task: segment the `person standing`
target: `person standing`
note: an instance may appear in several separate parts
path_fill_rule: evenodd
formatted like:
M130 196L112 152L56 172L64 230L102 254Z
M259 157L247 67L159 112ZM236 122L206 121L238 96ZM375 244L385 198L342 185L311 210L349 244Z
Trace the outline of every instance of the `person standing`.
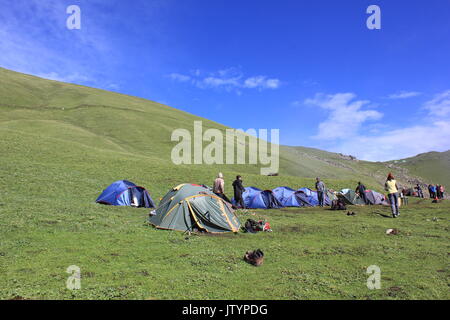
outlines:
M242 183L242 177L239 175L238 175L232 185L233 185L234 193L234 198L236 206L239 208L245 209L245 203L243 199L243 193L245 190Z
M434 199L437 197L437 190L435 185L431 185L431 198Z
M324 207L324 198L326 189L325 184L321 181L319 177L317 177L316 180L315 187L317 191L319 204L320 207Z
M430 198L433 199L432 189L432 185L430 185L432 184L428 185L428 189Z
M230 203L232 203L231 202L225 194L224 191L224 184L225 186L223 175L220 171L217 177L214 181L213 188L213 193L215 194L224 200Z
M444 199L444 194L445 190L443 185L440 186L441 199Z
M399 189L396 181L392 173L389 173L385 184L385 189L388 193L388 197L391 205L391 209L393 217L393 218L397 218L400 215L398 205L398 189Z
M417 190L418 196L418 197L423 198L424 196L423 197L423 192L421 187L419 183L418 182L415 189Z
M366 193L366 187L360 182L358 182L358 185L355 191L357 193L358 193L363 200L366 205L370 204L370 203L367 198Z
M441 185L437 184L436 187L436 195L438 199L442 199L441 189Z

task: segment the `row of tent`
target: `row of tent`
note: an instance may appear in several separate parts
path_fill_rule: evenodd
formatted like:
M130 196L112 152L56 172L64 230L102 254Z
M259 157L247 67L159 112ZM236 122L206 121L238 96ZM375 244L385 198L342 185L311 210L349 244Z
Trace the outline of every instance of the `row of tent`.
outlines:
M317 192L307 188L301 188L297 190L287 187L278 187L272 190L262 190L255 187L246 187L243 194L243 198L246 208L253 209L275 209L285 207L310 207L319 205L318 196ZM347 204L358 205L364 205L365 203L363 199L351 189L343 189L339 192L335 193L328 190L324 196L324 205L330 206L333 200L340 198ZM366 190L366 197L369 204L376 205L387 205L388 203L384 195L372 190ZM232 201L235 204L234 198Z
M319 204L317 192L307 188L301 188L297 190L287 187L278 187L272 190L264 190L254 187L246 187L243 196L244 202L246 207L252 209L273 209L285 207L307 207L316 206ZM97 199L96 202L110 205L155 208L155 204L150 195L146 189L131 182L126 180L121 180L113 183L105 189ZM351 189L343 189L338 193L327 191L324 198L324 205L329 206L333 200L340 198L348 204L361 205L365 204L362 198ZM388 204L384 195L372 190L366 190L366 198L370 204ZM200 186L206 189L211 193L211 189L206 186Z
M217 196L207 186L192 184L180 184L168 192L161 200L159 205L149 219L149 223L160 229L175 230L187 232L202 231L213 233L238 232L241 224L230 203ZM263 190L253 187L246 187L243 195L246 208L263 209L290 207L317 206L318 202L317 192L307 188L295 190L288 187L280 187L273 190ZM97 199L96 202L111 205L155 208L155 204L146 189L126 180L121 180L115 182L106 188ZM337 194L328 191L325 200L325 204L330 205L332 200L342 198L347 204L365 204L351 189L344 189ZM366 195L371 204L387 204L383 195L371 190L367 190Z

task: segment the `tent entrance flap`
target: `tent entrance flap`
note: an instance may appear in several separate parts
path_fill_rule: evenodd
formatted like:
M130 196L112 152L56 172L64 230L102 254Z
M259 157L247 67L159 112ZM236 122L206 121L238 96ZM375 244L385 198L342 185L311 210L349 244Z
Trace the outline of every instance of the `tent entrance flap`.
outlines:
M229 216L232 212L227 212L226 207L220 204L221 200L214 197L208 196L200 196L189 199L189 205L193 212L193 215L196 219L197 224L204 229L209 232L239 231L239 226L234 226Z

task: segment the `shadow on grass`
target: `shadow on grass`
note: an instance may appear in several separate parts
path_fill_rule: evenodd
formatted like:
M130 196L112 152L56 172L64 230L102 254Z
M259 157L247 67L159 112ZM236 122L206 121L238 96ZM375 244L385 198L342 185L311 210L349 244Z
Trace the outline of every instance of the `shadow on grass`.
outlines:
M374 212L375 214L380 216L384 218L392 218L391 215L384 214L379 212Z

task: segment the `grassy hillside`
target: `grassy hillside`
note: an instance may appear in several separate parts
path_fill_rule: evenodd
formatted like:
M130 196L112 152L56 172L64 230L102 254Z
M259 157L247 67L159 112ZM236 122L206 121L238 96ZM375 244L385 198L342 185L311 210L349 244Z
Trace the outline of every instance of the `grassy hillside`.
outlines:
M23 134L38 134L38 139L56 139L85 146L143 157L153 162L167 164L171 161L170 156L171 150L176 143L170 141L172 131L177 128L185 128L192 131L194 120L202 120L204 129L213 128L224 130L222 125L158 103L143 99L86 87L46 80L0 68L0 129ZM387 172L392 171L397 174L397 168L388 168L386 164L351 160L341 155L310 148L280 146L280 175L312 178L319 176L326 180L330 179L351 180L353 186L359 179L372 188L380 188ZM229 170L233 175L237 172L244 174L259 174L259 166L202 166L205 171ZM400 181L407 185L415 179L401 170ZM209 176L208 183L212 180Z
M411 173L418 176L427 177L427 180L431 183L437 184L441 184L446 186L450 186L450 150L444 152L432 152L421 154L411 158L408 158L391 162L398 166L406 168Z
M379 178L387 169L386 164L347 160L339 155L312 149L282 147L281 169L278 177L260 176L258 167L241 165L225 166L173 165L170 160L170 152L174 144L169 137L173 129L192 126L195 116L151 101L95 89L51 81L0 69L0 191L0 298L137 298L141 299L188 298L271 298L275 299L310 298L449 298L446 280L448 276L448 202L432 206L427 202L417 203L402 211L405 219L384 219L390 209L383 207L351 208L358 213L356 217L314 208L240 212L241 219L264 217L270 221L274 230L272 234L213 236L186 236L179 233L152 229L145 222L149 210L104 206L93 203L100 192L114 180L127 179L148 188L156 202L168 189L183 182L210 184L218 171L224 172L229 193L233 175L243 174L245 184L268 188L284 185L312 187L316 174L325 177L328 187L336 189L354 186L356 180L364 178L369 186L379 189ZM365 268L373 263L381 266L384 277L382 290L369 291L365 285ZM267 253L266 265L257 269L240 261L244 251L259 247ZM66 267L78 264L82 273L82 291L66 290ZM397 227L403 232L398 236L385 236L387 227ZM220 124L203 119L205 127L224 129ZM255 283L250 290L247 284L249 280Z

